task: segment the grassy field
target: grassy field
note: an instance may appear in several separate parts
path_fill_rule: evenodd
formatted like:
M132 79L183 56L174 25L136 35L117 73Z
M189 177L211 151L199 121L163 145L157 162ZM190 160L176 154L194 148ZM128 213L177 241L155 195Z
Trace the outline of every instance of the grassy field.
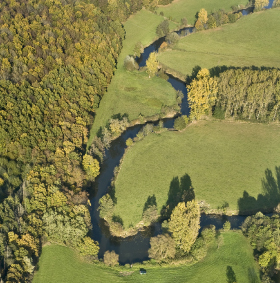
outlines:
M159 54L158 58L160 62L169 67L178 71L184 75L191 74L194 67L199 66L203 68L210 68L223 65L230 66L253 66L280 67L279 47L280 43L280 38L278 32L280 25L280 8L255 13L242 18L233 24L228 24L218 28L196 33L181 39L173 49Z
M81 262L80 260L71 249L65 247L53 245L44 247L39 263L39 268L34 277L33 283L85 283L94 282L98 283L111 282L158 282L162 283L166 282L178 282L199 283L203 282L212 283L222 283L227 282L226 270L228 265L232 268L236 276L237 282L261 282L258 278L258 270L253 257L253 252L247 240L241 233L233 232L224 233L224 245L208 254L204 260L192 266L162 267L146 267L147 275L139 275L139 267L134 266L132 269L124 269L124 271L135 271L132 275L124 277L119 275L119 271L94 265L89 263ZM257 277L256 281L252 281L252 273Z
M132 16L125 22L124 26L126 33L122 51L118 59L117 69L108 88L96 112L96 117L90 134L89 143L91 145L92 140L99 128L105 126L108 120L115 114L127 114L130 120L137 119L140 113L144 116L151 116L160 113L162 105L166 105L170 106L176 104L176 92L168 82L162 79L157 77L149 79L147 73L133 72L126 71L123 66L124 59L128 55L133 55L133 51L135 44L139 41L146 47L156 39L156 26L165 19L144 9ZM170 28L173 29L177 26L170 21Z
M197 201L205 200L214 210L225 202L229 203L229 210L239 210L238 200L243 197L243 192L247 191L248 195L246 199L242 201L242 210L258 209L275 205L275 201L279 200L279 188L271 176L265 174L265 170L268 169L275 173L275 167L280 165L280 125L255 124L221 121L201 121L189 125L184 132L164 132L160 134L152 134L135 144L127 151L115 184L117 203L115 209L115 214L121 216L125 228L140 222L145 203L149 196L155 195L158 209L158 213L167 202L169 189L176 185L176 177L181 178L187 174L189 174ZM252 197L257 198L258 194L264 194L263 189L268 182L266 187L270 192L270 196L265 196L257 203ZM261 181L268 177L265 183Z
M202 8L206 9L209 13L216 10L220 9L224 9L226 11L230 11L232 6L245 5L249 2L246 0L198 0L200 1L194 0L175 0L170 4L165 6L161 6L157 11L158 13L163 12L167 18L172 17L172 19L180 23L182 18L187 18L188 24L193 25L195 21L195 16L198 11Z

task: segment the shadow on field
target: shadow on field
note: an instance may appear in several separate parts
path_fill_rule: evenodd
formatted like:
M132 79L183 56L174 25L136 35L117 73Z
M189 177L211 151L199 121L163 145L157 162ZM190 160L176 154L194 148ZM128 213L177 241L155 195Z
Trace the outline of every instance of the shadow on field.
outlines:
M146 211L149 207L156 206L157 208L157 204L155 195L153 193L153 195L148 197L143 209L143 212Z
M254 269L255 268L250 267L252 268L248 268L248 282L253 283L255 283L259 282L259 277L256 273Z
M161 216L164 220L165 219L169 218L172 212L172 211L179 202L185 201L185 202L193 200L195 197L194 189L192 186L191 177L187 174L184 175L179 181L179 177L174 177L172 180L170 184L170 188L168 194L168 199L166 203L162 208L161 212Z
M273 208L277 206L280 201L280 166L275 168L275 177L270 169L265 169L265 177L261 179L262 184L263 194L259 194L257 198L250 196L248 192L244 189L243 197L238 200L239 212L242 214L250 213L254 211L256 212L260 209L265 212L271 212Z
M232 267L231 266L227 266L226 270L227 282L230 283L235 283L237 282L235 273Z

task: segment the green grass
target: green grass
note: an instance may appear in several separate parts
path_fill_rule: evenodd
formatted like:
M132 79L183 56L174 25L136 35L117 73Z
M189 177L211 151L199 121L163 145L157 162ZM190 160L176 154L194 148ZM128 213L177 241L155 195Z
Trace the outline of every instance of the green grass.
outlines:
M166 105L170 106L176 104L176 92L168 82L162 79L157 77L149 79L147 73L133 72L126 71L123 66L124 59L128 55L133 55L133 51L135 44L139 41L146 47L156 39L156 26L165 19L144 9L132 16L125 22L124 26L126 33L122 51L118 59L117 69L108 88L96 112L96 117L90 135L88 144L90 145L99 128L105 126L108 120L115 114L127 114L130 120L138 119L140 113L142 116L151 116L160 113L162 105ZM177 26L170 21L170 28L173 29Z
M122 163L120 172L115 183L117 203L115 209L115 214L121 216L125 228L138 223L141 219L144 206L149 196L155 195L159 214L162 207L167 201L171 182L175 177L182 178L186 173L190 176L197 201L206 201L214 210L225 202L229 203L229 210L238 210L238 199L242 197L245 189L251 196L257 198L258 194L263 194L262 178L265 178L265 170L270 169L274 174L275 166L280 166L280 129L278 125L266 124L253 124L237 122L217 121L201 121L189 125L184 132L174 132L170 131L159 134L153 134L146 137L141 141L133 145L127 152ZM274 192L270 199L265 198L260 203L251 203L246 208L242 202L242 210L257 209L272 206L271 199L277 200L279 192Z
M161 6L157 11L158 13L163 12L167 18L172 17L173 21L174 20L180 23L182 18L187 18L188 24L193 25L195 21L195 16L198 11L203 8L209 13L216 10L223 9L228 12L231 11L231 6L245 5L249 2L246 0L198 0L200 1L194 0L175 0L170 4L165 6Z
M192 266L162 267L146 267L147 275L139 275L139 268L133 267L134 272L131 276L123 277L119 275L118 271L83 262L79 260L71 249L65 247L53 245L44 247L39 263L39 268L34 277L33 283L81 283L98 282L102 283L107 282L142 282L165 283L163 282L198 283L204 282L211 283L222 283L227 282L226 270L227 266L231 266L236 276L237 282L260 282L260 280L253 281L248 277L249 272L258 275L258 270L253 257L253 252L247 240L241 233L233 232L228 232L223 234L224 238L224 245L208 254L204 260ZM126 272L132 269L125 269Z
M256 13L242 18L233 24L228 24L218 28L196 33L181 39L177 45L172 50L161 53L158 57L159 61L170 68L177 70L184 75L191 74L194 67L198 66L209 69L213 67L222 65L242 67L243 66L253 66L280 67L280 59L279 54L280 38L278 32L280 25L280 9L278 8Z

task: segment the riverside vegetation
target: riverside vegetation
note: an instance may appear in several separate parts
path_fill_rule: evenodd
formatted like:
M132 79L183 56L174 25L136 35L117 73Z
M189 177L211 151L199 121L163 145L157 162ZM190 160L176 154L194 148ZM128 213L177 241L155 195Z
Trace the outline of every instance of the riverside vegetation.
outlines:
M132 14L144 7L154 12L157 4L153 1L145 2L97 2L93 4L89 1L19 1L5 0L0 5L1 41L1 96L1 145L0 150L1 158L0 233L1 281L10 282L30 282L44 242L53 242L71 247L91 261L97 258L99 245L88 236L91 227L87 189L92 185L99 173L104 150L110 144L99 144L101 140L95 140L95 145L99 149L86 153L86 146L88 139L88 131L93 121L96 107L102 108L103 95L112 78L124 36L124 31L120 21L124 21ZM163 217L170 219L162 225L164 235L151 239L150 257L164 263L193 263L205 257L206 265L195 265L198 273L207 268L208 258L217 254L218 258L223 258L232 248L231 239L236 239L236 245L247 242L241 234L229 232L221 234L212 227L204 229L198 238L200 209L194 198L194 189L189 185L178 193L170 194L172 202L163 209ZM191 104L192 108L191 119L197 119L214 111L214 115L220 116L227 115L248 118L242 107L228 110L229 100L217 98L214 86L212 94L207 94L208 100L197 100L197 104ZM278 102L274 95L266 105L261 99L253 100L255 104L250 108L254 113L253 120L278 119ZM265 241L259 260L263 275L270 277L278 263L278 255ZM250 278L258 282L257 268L254 264L250 248L244 248L243 267L249 265L246 274L240 271L240 278ZM117 112L122 119L117 118L110 121L110 129L113 135L128 126L127 113ZM216 273L223 269L224 279L235 283L238 266L225 266L221 262L217 266ZM118 256L113 252L105 252L104 263L111 266L117 264ZM114 117L110 114L100 122L96 122L95 131L105 124ZM175 122L176 129L182 129L188 120L185 116ZM199 83L201 78L212 85L209 75L204 72L193 81ZM269 182L268 189L277 182L268 171ZM189 276L196 280L197 276L192 275L193 269L186 269ZM248 194L243 196L244 203L253 199ZM97 264L94 271L103 276L101 270ZM159 252L166 242L167 253ZM156 111L165 104L157 102ZM147 210L155 211L148 201ZM68 253L69 248L60 249L61 253ZM177 101L176 95L173 90L172 100ZM155 275L158 276L159 267L155 266ZM47 273L55 274L56 267ZM278 243L276 239L273 246L278 249ZM163 81L155 77L152 82ZM121 275L134 275L122 271ZM182 274L185 275L185 268L181 266ZM157 25L162 17L157 16ZM167 272L173 272L169 265ZM273 225L268 229L276 229ZM259 198L254 199L258 204Z
M280 8L276 8L270 10L254 13L249 16L243 17L235 23L226 25L216 28L198 32L182 38L172 48L158 54L158 59L160 63L169 68L178 72L183 76L191 76L194 68L198 66L210 69L221 65L239 67L250 66L280 67L280 62L278 54L278 48L280 41L277 31L280 26Z

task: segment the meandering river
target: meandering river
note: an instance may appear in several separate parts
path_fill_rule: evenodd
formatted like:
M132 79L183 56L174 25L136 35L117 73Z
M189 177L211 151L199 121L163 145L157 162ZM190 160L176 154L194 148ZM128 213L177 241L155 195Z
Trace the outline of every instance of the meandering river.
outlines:
M91 200L91 216L93 228L92 237L93 239L98 241L100 246L99 257L103 257L104 253L108 250L110 251L114 250L119 256L119 260L120 264L139 262L148 260L148 253L150 238L161 233L161 226L158 222L144 232L139 232L134 236L126 238L120 238L112 237L102 219L99 218L99 212L97 211L99 199L108 192L113 174L114 168L118 166L123 155L126 147L125 141L129 138L134 138L143 126L144 125L136 125L136 126L129 128L117 139L112 142L110 148L105 153L105 158L103 163L101 166L100 174L96 181L95 195ZM230 221L232 229L238 229L246 218L246 216L227 216L201 215L200 224L202 228L211 224L215 225L217 229L220 229L226 221ZM168 82L173 86L175 90L180 91L184 94L184 97L181 106L181 112L184 116L189 114L189 110L187 102L187 91L185 83L171 76L169 76ZM138 61L140 67L145 66L150 53L158 50L159 46L164 42L164 38L160 38L146 48ZM173 128L174 122L174 118L164 119L164 127L169 128ZM274 0L270 0L270 4L265 8L271 8ZM190 33L192 32L193 28L184 28ZM176 33L181 34L181 30ZM159 122L155 122L152 124L156 124Z

